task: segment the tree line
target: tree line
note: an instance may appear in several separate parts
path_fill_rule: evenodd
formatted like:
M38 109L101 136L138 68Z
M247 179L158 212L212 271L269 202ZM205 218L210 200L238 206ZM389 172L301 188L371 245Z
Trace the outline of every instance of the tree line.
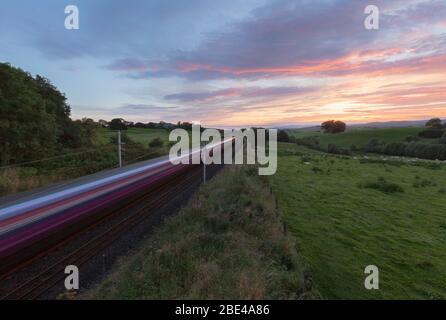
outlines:
M187 130L192 130L192 123L186 122L178 122L175 124L162 121L158 122L159 123L154 122L150 122L146 123L138 122L127 121L122 118L115 118L110 121L102 120L97 121L99 125L105 128L108 128L112 130L126 130L129 128L138 128L157 129L161 129L172 130L177 128L181 128Z

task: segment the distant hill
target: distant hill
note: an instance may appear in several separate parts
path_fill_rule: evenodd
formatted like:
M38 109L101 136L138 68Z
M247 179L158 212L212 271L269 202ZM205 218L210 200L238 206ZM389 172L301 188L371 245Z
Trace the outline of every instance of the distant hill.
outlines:
M415 121L400 121L378 122L373 122L364 124L350 125L350 127L355 128L397 128L416 127L420 127L425 125L428 120L417 120Z
M373 129L396 128L406 128L421 127L425 126L425 125L428 120L416 120L412 121L397 121L379 122L375 122L360 124L353 124L349 125L347 122L347 129ZM287 126L279 127L279 129L286 129L290 130L292 129L303 132L315 132L320 131L320 126L309 126L307 127L298 125L294 126Z

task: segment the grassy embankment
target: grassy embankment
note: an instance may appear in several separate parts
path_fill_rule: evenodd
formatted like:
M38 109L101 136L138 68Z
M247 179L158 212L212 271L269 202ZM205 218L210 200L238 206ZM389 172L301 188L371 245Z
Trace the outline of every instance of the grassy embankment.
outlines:
M256 167L231 166L201 188L190 204L177 215L168 219L142 247L138 253L117 263L117 268L101 285L86 294L86 298L101 299L252 299L275 298L282 299L309 298L317 296L311 291L311 279L303 267L292 237L284 232L282 223L266 180L258 177Z
M278 172L271 179L275 196L292 233L297 237L300 249L312 272L315 286L324 298L359 299L375 298L398 299L425 299L446 298L446 165L421 161L417 163L379 160L380 158L360 158L330 155L314 151L292 144L281 144L279 149ZM369 291L364 288L364 267L372 264L378 266L380 273L380 290Z
M95 148L90 148L87 150L71 150L69 155L43 161L20 166L14 166L6 168L0 168L0 196L25 191L100 171L105 169L109 169L117 166L118 162L116 144L111 142L111 138L116 137L116 132L105 128L97 129ZM124 164L139 160L140 161L160 156L168 153L168 141L169 131L162 129L148 129L130 128L124 133L130 138L131 142L123 146L123 158ZM163 142L163 146L154 148L148 146L149 142L156 138L160 138Z

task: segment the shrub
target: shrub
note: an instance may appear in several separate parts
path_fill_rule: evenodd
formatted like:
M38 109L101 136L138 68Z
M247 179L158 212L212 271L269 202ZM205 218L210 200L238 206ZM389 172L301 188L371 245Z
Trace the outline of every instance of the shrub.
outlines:
M432 186L436 186L436 183L430 180L424 178L422 179L418 177L416 177L416 180L413 186L416 188L422 188Z
M332 154L345 155L350 155L350 151L347 149L342 148L338 148L335 144L329 144L328 147L327 152Z
M444 133L440 139L439 138L439 143L442 144L446 144L446 132L444 132Z
M417 137L413 136L409 136L405 138L405 141L408 142L418 141L421 140Z
M315 167L312 168L312 171L315 173L323 172L324 171L320 168L315 166Z
M421 131L418 135L423 138L434 139L442 137L444 131L440 129L428 129Z
M367 142L367 143L363 148L365 152L376 153L382 153L384 149L385 145L385 143L377 139L372 139Z
M339 148L334 144L329 144L328 147L328 153L337 154L339 154Z
M405 156L414 157L425 159L435 160L437 159L442 160L446 160L446 145L438 144L430 144L424 143L412 142L407 145L405 151Z
M154 148L163 147L164 143L160 138L156 138L154 139L149 143L149 147Z
M383 152L384 154L398 156L403 156L405 155L406 143L396 142L394 143L390 143L386 145L385 146Z
M376 181L368 182L359 184L359 187L364 188L368 188L377 190L386 193L390 194L391 193L399 193L404 192L404 189L399 185L395 183L389 182L387 182L385 178L381 177L379 177Z

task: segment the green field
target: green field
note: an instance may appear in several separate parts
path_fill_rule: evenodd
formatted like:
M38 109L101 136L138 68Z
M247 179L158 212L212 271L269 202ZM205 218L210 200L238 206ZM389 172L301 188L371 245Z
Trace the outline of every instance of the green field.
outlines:
M274 191L284 215L313 274L315 285L324 298L353 299L383 298L390 299L446 299L446 166L428 162L413 164L377 160L329 155L308 150L292 144L282 144L279 150L278 172L271 179ZM380 270L380 290L369 291L364 288L364 267L375 264ZM364 187L391 185L393 183L401 187L404 191L391 193L386 189L381 190Z
M417 136L419 132L426 128L420 127L410 127L406 128L397 128L375 129L352 129L342 133L336 134L325 134L321 132L312 131L292 130L288 131L290 135L299 138L317 137L319 140L321 147L326 148L331 143L343 148L349 148L353 145L359 148L363 146L372 139L377 139L386 143L397 142L404 142L406 137L413 136Z
M131 140L135 142L140 143L145 147L148 147L149 142L156 138L160 138L166 144L168 143L169 131L165 129L157 129L135 128L130 128L127 130L123 131L123 133L127 134ZM117 132L105 128L101 128L98 132L97 142L100 144L105 144L109 143L112 137L116 136Z

